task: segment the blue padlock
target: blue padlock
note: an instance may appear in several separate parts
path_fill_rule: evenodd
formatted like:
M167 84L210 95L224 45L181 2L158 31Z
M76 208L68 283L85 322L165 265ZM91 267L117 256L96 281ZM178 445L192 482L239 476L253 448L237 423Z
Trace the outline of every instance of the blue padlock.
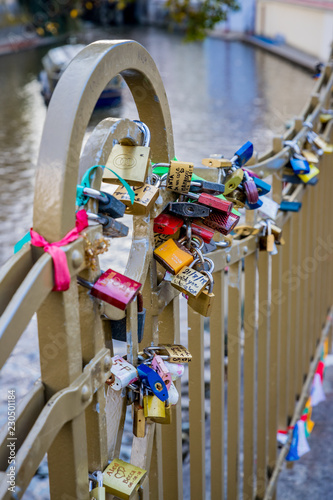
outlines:
M253 177L253 181L255 182L258 192L259 196L261 196L265 195L270 192L271 188L271 186L267 183L261 179L256 177Z
M260 200L260 197L257 202L258 203L252 204L248 204L246 201L245 206L245 208L248 210L252 210L260 208L263 204L262 200Z
M300 155L294 154L295 155L290 158L290 163L293 170L296 175L303 174L308 174L310 171L310 166L308 162L305 158Z
M252 157L253 153L253 144L249 141L248 141L240 148L236 152L231 160L232 163L237 166L240 167L247 163L248 160Z
M297 212L301 209L302 205L302 203L300 202L294 202L286 201L282 201L280 207L279 211L288 211Z
M157 373L157 372L145 364L141 364L137 366L138 374L143 385L150 388L155 395L163 402L168 399L168 391L166 386L163 380Z
M303 184L303 181L296 175L283 175L283 182L294 184Z

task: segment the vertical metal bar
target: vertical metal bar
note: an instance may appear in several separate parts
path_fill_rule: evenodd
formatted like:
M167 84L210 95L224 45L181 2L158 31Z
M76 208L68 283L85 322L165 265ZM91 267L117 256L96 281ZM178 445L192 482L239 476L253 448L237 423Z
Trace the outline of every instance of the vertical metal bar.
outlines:
M243 412L244 440L243 451L244 455L243 470L243 495L244 499L252 499L254 495L254 420L255 398L255 377L256 355L255 349L256 345L256 330L257 326L256 322L257 286L257 254L256 252L245 258L245 287L244 310L244 353L243 357L244 369L244 408Z
M289 347L288 337L289 333L289 309L288 305L289 301L289 288L288 281L286 278L290 265L290 244L291 232L290 219L288 219L283 228L283 233L286 243L280 250L282 254L282 276L281 315L280 346L279 397L279 402L278 406L279 410L278 428L285 430L287 426L287 397L288 377Z
M179 394L179 400L176 406L172 407L172 423L168 425L161 425L162 440L163 470L163 490L164 498L171 498L177 500L183 498L182 449L181 407L181 382L179 379L175 384ZM163 311L158 320L159 341L161 344L166 343L174 343L179 344L180 338L179 296L177 296Z
M257 369L257 491L256 498L260 499L264 498L267 479L267 467L268 451L267 447L268 427L268 376L270 323L270 299L271 277L271 255L267 252L261 252L259 255L259 304L258 327L258 346Z
M309 276L306 272L305 268L306 264L311 258L314 241L316 237L315 228L316 220L315 222L314 205L314 189L310 189L308 204L309 202L308 219L310 236L307 251L307 255L302 264L302 272L308 282L308 293L306 298L307 310L305 313L307 317L308 332L307 339L307 356L305 370L305 375L308 373L309 365L313 358L314 353L313 346L313 336L315 307L314 300L314 293L313 291L315 283L315 275L313 279L309 279Z
M295 285L295 280L293 274L293 268L297 265L299 244L298 239L298 232L300 213L294 213L291 217L291 263L288 277L290 293L290 318L289 325L290 323L289 338L289 360L288 369L289 373L288 394L288 417L291 419L294 413L295 405L296 383L297 366L296 363L297 358L296 353L296 349L298 334L297 311L297 288Z
M241 335L241 270L242 262L238 261L229 267L228 280L228 328L227 332L228 360L228 385L227 398L228 432L227 456L228 463L227 498L234 499L238 498L239 486L239 437L240 431L239 427L240 417L240 387L241 377L240 373Z
M225 343L225 332L224 324L225 312L224 308L225 290L224 270L214 273L214 289L215 299L210 320L210 360L211 376L210 391L211 395L210 402L210 427L211 449L211 498L215 498L224 499L224 401L225 395L224 378L225 364L224 366Z
M270 477L276 465L277 451L277 444L276 435L278 427L278 413L279 391L279 378L280 356L280 341L281 311L282 307L281 302L282 297L281 290L281 286L282 254L280 245L278 255L272 257L272 281L271 304L271 320L270 343L269 366L269 394L268 405L269 411L268 434L268 471Z
M190 478L191 498L194 500L205 500L205 401L204 378L204 317L189 308L188 307L188 338L189 350L193 357L189 367L189 398L190 402L189 409L190 433Z
M70 289L65 292L57 292L51 293L37 313L38 323L39 341L42 381L45 386L45 391L47 400L54 394L69 385L82 373L82 365L81 344L79 322L79 308L76 278L71 281ZM64 426L57 436L48 452L48 460L50 480L50 492L52 500L61 498L65 490L67 495L77 498L89 499L87 475L88 467L88 456L87 452L85 415L82 414Z

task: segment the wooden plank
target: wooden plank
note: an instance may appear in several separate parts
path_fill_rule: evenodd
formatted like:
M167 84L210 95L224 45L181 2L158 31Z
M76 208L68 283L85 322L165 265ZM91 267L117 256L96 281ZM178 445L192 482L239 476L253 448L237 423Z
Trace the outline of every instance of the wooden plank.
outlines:
M243 355L244 389L243 402L244 400L243 421L244 434L243 441L243 451L244 455L243 470L243 495L244 499L252 499L254 495L254 456L255 452L254 441L254 426L255 392L256 350L256 319L257 299L256 295L257 285L257 253L246 257L245 262L245 286L244 309L244 353Z
M264 498L267 479L267 472L268 450L267 446L268 430L268 378L269 350L270 324L270 297L271 275L271 255L266 252L259 253L259 304L258 327L257 374L257 487L256 498L260 499Z
M228 359L228 368L227 373L228 379L227 402L227 411L228 419L227 434L228 438L227 459L228 476L227 477L227 498L238 499L239 487L239 453L240 449L239 445L240 441L240 389L241 375L240 371L241 365L241 270L242 262L240 261L229 267L228 280L228 329L227 333Z
M211 498L215 498L224 499L224 425L225 420L224 415L224 409L225 389L224 378L225 366L224 362L225 348L225 330L224 326L225 312L225 287L224 270L214 273L214 288L215 300L210 319L210 333L211 331L210 354L211 380L210 387L210 431L211 453Z
M192 361L189 366L189 398L190 402L189 407L190 437L190 482L191 498L194 500L205 500L205 399L204 376L204 318L190 308L188 308L188 338L189 350L193 356Z

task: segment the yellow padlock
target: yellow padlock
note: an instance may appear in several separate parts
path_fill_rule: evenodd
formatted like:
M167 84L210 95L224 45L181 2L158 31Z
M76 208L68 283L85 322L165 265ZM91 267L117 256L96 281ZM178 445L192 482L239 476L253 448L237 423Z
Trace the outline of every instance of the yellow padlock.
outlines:
M169 237L169 239L154 250L154 258L164 267L172 274L177 274L185 266L189 265L194 259L193 255L184 249L179 247L172 238Z
M206 158L202 160L202 164L205 166L215 168L229 168L232 166L232 162L228 159L222 158Z
M307 174L298 175L298 177L303 181L301 182L307 183L313 178L318 175L320 171L319 170L315 165L311 164L310 165L310 172Z
M244 176L244 171L240 168L235 170L230 174L229 174L224 182L225 189L224 191L224 195L226 195L230 193L235 190L242 181Z
M139 401L135 401L133 404L133 433L135 437L141 438L145 437L146 420L145 417L144 412L144 408L140 406L140 405Z
M165 406L165 417L150 417L150 418L153 422L162 424L167 425L172 423L172 405L170 404L167 406Z
M194 167L193 163L175 161L171 161L169 171L167 176L166 189L172 191L179 193L185 193L189 192Z
M176 275L171 278L171 284L173 287L189 296L196 297L199 295L206 286L210 278L190 267L186 266ZM196 259L195 262L200 259Z
M113 194L116 198L126 205L126 213L133 215L147 215L153 206L155 202L159 195L159 190L158 186L151 185L146 183L142 186L134 186L133 189L135 196L133 204L131 202L129 195L125 186L119 186Z
M146 475L147 471L138 467L118 459L114 459L108 466L103 473L103 484L107 493L110 493L123 500L130 500L134 495L140 486L140 483Z
M142 185L147 177L147 172L149 161L150 148L146 146L124 146L116 143L112 149L111 153L106 163L106 167L103 173L103 181L108 183L117 184L122 184L115 173L133 185Z
M165 418L165 403L158 398L157 396L148 394L144 395L143 399L144 407L144 414L145 418Z

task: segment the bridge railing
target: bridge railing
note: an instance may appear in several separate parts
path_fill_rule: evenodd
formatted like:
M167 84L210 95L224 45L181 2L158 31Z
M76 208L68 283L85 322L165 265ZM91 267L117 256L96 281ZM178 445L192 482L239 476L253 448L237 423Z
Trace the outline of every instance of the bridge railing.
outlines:
M273 498L277 477L288 448L277 449L276 429L286 429L295 423L303 409L325 337L330 333L333 279L331 210L332 155L324 155L320 161L320 182L315 186L282 184L281 170L290 158L290 149L283 144L286 139L296 139L300 146L305 142L308 122L330 142L333 137L333 119L323 126L319 121L320 110L332 107L333 70L331 61L324 70L304 111L284 136L274 138L272 151L250 165L264 177L272 175L273 199L279 203L283 199L303 202L300 213L280 213L276 222L282 229L285 242L274 256L259 250L259 236L234 237L231 247L214 251L209 256L215 262L214 283L215 302L209 321L188 308L188 347L194 358L189 368L190 482L191 499L207 499L209 489L213 498ZM81 238L64 247L71 277L70 289L64 292L53 292L53 271L51 255L27 244L5 265L0 274L0 369L4 364L33 315L37 311L41 377L17 409L16 474L17 497L21 498L44 455L48 453L51 499L88 499L88 471L104 470L109 460L119 457L127 401L122 393L105 388L105 381L109 376L113 351L110 318L119 320L119 313L107 305L99 305L77 286L77 274L93 282L100 271L88 269L84 256L87 243L100 236L100 227L86 228L86 240ZM76 184L88 167L106 162L116 139L134 145L141 143L141 131L135 123L128 120L105 119L97 126L83 148L84 135L99 94L114 75L121 74L130 88L141 119L152 130L151 153L153 162L167 162L174 157L171 119L163 85L155 65L148 53L138 43L125 42L97 42L84 49L69 66L56 88L46 118L37 169L33 227L49 242L59 241L74 225ZM135 365L139 350L150 343L180 343L179 294L165 282L159 282L153 257L153 220L174 196L164 192L148 217L133 217L132 243L125 274L142 283L146 314L145 335L140 346L137 337L137 307L135 301L127 309L127 357ZM133 437L131 463L149 471L135 497L158 499L183 499L182 429L181 408L179 404L173 408L173 419L170 425L147 423L145 439ZM204 331L210 331L210 433L206 430L204 342ZM0 433L1 498L11 498L6 475L8 430L6 425ZM217 180L214 169L197 168L197 172L209 180ZM246 221L253 226L258 214L249 211ZM92 187L100 188L101 176L97 169ZM96 212L96 204L90 200L90 209ZM206 461L209 440L210 464ZM205 481L210 472L210 485ZM175 385L181 393L180 381Z

